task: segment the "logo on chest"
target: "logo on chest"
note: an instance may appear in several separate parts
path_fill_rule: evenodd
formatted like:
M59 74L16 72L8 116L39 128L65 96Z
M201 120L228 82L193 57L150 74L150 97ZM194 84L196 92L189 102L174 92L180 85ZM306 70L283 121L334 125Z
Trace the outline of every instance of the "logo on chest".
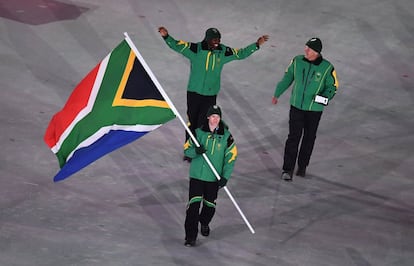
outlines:
M320 82L322 77L322 74L320 72L316 72L315 75L314 79L315 79L316 82Z
M213 149L217 150L221 150L223 145L222 142L223 136L219 135L209 135L208 138L209 139L212 141Z

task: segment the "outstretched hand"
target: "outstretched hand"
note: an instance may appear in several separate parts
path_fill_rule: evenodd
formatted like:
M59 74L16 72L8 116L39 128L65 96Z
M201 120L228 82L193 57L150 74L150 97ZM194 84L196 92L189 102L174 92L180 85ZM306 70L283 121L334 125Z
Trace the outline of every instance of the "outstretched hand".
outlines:
M259 37L256 43L257 43L258 47L259 46L263 45L267 40L268 42L269 36L270 35L264 35L260 37Z
M277 104L278 100L274 95L272 98L272 104Z
M158 28L158 32L162 35L160 36L164 37L168 36L168 31L165 27L161 26Z

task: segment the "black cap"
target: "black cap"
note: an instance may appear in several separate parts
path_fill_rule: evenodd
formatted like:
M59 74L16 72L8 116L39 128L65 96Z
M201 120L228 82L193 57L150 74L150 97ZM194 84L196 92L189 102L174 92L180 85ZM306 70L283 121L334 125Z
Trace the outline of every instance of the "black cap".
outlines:
M221 38L221 35L219 31L217 30L219 29L214 28L211 28L207 29L205 33L205 37L204 39L208 41L209 40L216 38Z
M320 39L315 37L307 41L306 45L310 48L318 53L321 53L322 47L322 43Z

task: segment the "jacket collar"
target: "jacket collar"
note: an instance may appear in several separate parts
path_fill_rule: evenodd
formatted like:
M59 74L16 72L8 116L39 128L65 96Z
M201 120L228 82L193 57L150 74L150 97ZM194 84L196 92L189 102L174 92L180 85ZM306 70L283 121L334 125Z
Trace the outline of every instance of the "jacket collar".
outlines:
M313 60L315 61L310 61L304 57L303 58L304 61L310 63L310 64L319 65L323 60L323 58L321 54L320 55L317 59Z

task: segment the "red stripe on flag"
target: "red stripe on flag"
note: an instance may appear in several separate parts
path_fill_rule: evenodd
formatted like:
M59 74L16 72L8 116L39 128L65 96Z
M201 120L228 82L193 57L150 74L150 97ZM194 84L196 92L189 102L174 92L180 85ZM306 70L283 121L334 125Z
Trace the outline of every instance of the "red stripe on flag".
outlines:
M55 114L51 120L44 136L44 140L50 148L54 147L63 133L73 121L82 109L83 109L87 106L93 86L95 82L98 71L101 63L98 63L89 73L77 86L72 93L69 98L62 110Z

